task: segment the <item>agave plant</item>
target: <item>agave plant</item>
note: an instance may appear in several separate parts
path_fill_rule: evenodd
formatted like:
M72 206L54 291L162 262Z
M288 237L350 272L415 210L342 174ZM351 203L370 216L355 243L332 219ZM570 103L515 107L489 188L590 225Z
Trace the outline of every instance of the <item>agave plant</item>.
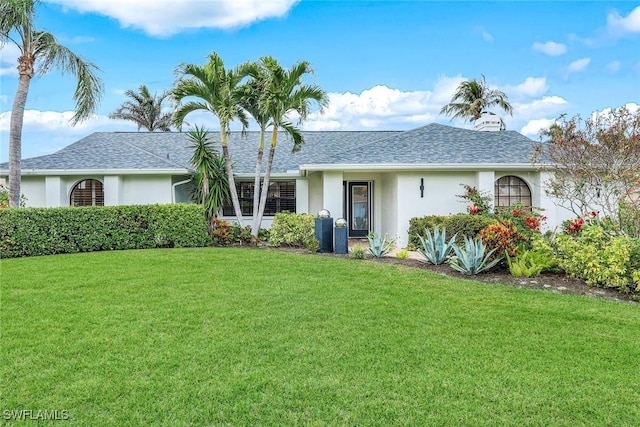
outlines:
M435 265L443 264L449 257L453 249L455 242L456 234L447 242L446 239L446 227L443 227L441 231L437 225L433 229L433 236L429 230L425 228L425 237L418 235L418 237L423 247L417 250L426 260Z
M466 275L476 275L491 268L501 261L502 257L491 260L491 257L495 251L495 248L486 253L486 247L481 239L474 239L464 236L465 242L465 247L464 249L457 245L453 246L456 256L450 260L449 265L455 270Z
M372 232L368 234L369 246L368 250L373 256L378 257L382 257L386 255L392 251L395 247L395 239L389 238L388 234L381 235Z

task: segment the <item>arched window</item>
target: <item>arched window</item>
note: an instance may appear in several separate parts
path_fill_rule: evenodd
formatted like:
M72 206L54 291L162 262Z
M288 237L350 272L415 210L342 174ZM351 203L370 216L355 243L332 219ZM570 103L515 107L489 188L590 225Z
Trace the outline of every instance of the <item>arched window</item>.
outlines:
M517 203L521 204L525 207L532 207L532 203L531 190L524 180L515 176L505 176L498 179L495 183L495 187L494 191L495 197L494 204L496 208L502 208L511 206Z
M70 201L70 206L104 206L104 196L103 185L100 181L93 179L87 179L79 182L74 186L71 192Z

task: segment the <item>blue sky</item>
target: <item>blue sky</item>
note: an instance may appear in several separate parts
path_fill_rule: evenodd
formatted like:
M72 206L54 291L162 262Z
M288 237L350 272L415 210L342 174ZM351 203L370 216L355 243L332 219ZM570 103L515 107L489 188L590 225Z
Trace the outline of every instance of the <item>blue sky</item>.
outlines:
M175 67L182 62L204 64L209 53L215 51L231 66L269 54L288 67L300 60L308 60L316 71L311 81L330 93L330 106L322 114L314 113L302 127L311 130L398 130L414 128L434 122L470 128L469 124L438 115L460 81L485 75L489 85L504 91L514 107L514 115L505 117L507 127L536 139L539 130L561 114L588 116L594 112L640 102L640 1L587 1L553 2L495 1L490 2L246 0L43 0L38 9L37 26L55 34L60 42L98 66L106 89L97 115L72 129L68 122L73 110L74 78L53 72L31 81L23 134L23 158L51 153L95 131L136 131L135 124L107 119L107 115L125 101L123 91L145 84L155 93L172 87ZM9 117L17 83L16 60L18 51L9 43L0 50L0 161L7 161ZM190 120L216 130L217 118L202 114Z

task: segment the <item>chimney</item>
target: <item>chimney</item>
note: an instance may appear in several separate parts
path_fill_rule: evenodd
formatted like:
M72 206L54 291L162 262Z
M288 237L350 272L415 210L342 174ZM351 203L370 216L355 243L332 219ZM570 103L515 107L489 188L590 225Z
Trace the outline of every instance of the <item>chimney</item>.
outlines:
M480 118L476 120L474 126L474 130L479 131L501 131L506 130L505 124L501 117L494 113L488 112L483 112Z

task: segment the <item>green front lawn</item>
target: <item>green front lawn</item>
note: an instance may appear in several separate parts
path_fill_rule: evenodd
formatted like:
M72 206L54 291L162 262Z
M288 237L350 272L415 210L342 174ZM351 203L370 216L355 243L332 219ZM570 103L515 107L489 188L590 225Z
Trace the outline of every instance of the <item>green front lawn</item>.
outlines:
M392 425L637 426L640 415L640 310L638 305L463 281L422 270L349 259L252 249L200 249L120 251L5 260L0 261L1 294L0 415L4 423L8 411L32 410L67 411L68 421L50 421L51 425L103 426L300 425L388 426Z

